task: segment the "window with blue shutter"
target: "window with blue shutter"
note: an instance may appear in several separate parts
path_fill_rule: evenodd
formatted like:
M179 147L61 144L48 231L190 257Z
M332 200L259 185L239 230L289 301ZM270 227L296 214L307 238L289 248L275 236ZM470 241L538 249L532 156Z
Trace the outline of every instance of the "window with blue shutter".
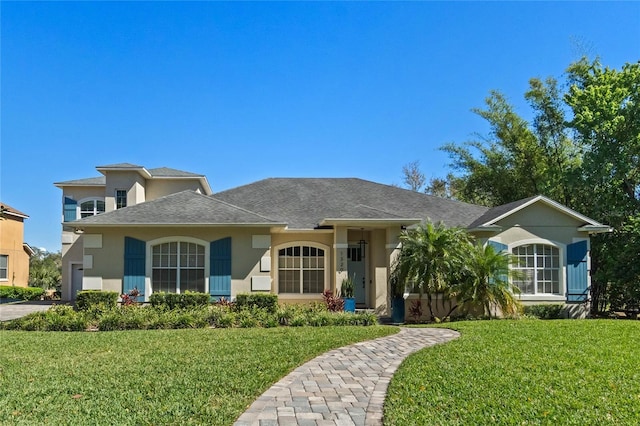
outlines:
M144 299L146 268L146 242L130 237L125 237L124 264L123 295L136 288L142 295L138 297L138 301L143 301Z
M588 273L587 266L588 246L587 241L583 240L567 246L567 302L585 302L588 298L589 293L588 282Z
M217 299L224 297L229 299L231 295L231 237L210 242L210 268L209 291L212 298Z
M506 251L508 247L508 246L499 242L491 240L489 240L488 239L487 244L493 247L495 251L499 253L499 252Z
M68 222L73 221L77 219L77 201L72 199L68 197L64 197L64 201L63 212L64 222Z

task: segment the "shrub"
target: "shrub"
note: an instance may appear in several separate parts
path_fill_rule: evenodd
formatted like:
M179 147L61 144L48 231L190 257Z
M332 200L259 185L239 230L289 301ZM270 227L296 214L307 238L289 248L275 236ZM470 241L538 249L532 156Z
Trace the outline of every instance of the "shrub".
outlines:
M564 318L564 306L561 304L539 304L537 305L532 305L524 306L523 313L528 316L532 316L541 319L560 319Z
M110 291L88 290L77 292L76 301L76 308L81 311L86 311L100 306L103 309L111 309L117 306L118 293Z
M251 294L243 293L236 296L236 308L239 312L244 309L263 309L271 313L275 313L278 308L278 295L267 293L253 293Z
M0 299L6 299L29 300L39 300L42 296L44 292L43 288L35 287L28 287L6 286L0 286Z
M344 300L334 294L331 290L328 289L323 292L323 299L326 309L331 312L340 312L344 310Z
M187 309L201 306L205 306L209 305L210 295L205 293L190 292L188 291L182 294L160 292L151 294L149 300L152 306L156 308L165 308L170 310L177 309Z
M71 306L65 305L52 306L48 311L32 313L24 317L8 322L3 325L3 329L12 330L37 331L83 331L87 329L88 322L86 316L81 312L76 312Z

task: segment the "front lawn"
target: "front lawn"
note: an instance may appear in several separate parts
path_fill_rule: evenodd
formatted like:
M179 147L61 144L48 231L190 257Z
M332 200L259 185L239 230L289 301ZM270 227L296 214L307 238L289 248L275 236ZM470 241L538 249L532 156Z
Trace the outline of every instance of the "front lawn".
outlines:
M571 425L602 424L637 425L640 418L640 321L580 320L543 321L537 320L505 321L453 322L445 326L461 332L462 336L457 340L420 351L406 359L391 382L384 412L386 425L468 425L491 424L526 425L537 424Z
M2 424L44 424L67 425L90 424L149 425L186 424L230 425L262 392L297 366L330 349L394 333L398 329L391 327L374 326L370 327L313 327L258 329L208 329L135 331L100 333L34 332L0 331L0 419Z

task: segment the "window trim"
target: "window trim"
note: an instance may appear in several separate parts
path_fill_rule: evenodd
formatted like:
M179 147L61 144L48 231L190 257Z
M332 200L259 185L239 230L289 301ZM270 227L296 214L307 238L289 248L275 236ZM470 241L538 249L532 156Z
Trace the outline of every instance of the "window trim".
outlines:
M558 272L560 294L542 293L537 293L537 285L534 285L534 289L535 293L521 293L517 295L523 301L531 300L542 301L562 301L566 300L566 245L556 241L540 238L531 238L533 239L520 240L506 245L507 247L508 253L513 256L513 249L525 245L538 244L551 246L558 249L559 265ZM513 279L511 276L510 281L513 285ZM514 269L512 264L509 269Z
M179 243L183 242L188 243L193 243L204 246L205 251L204 254L204 283L205 285L204 292L208 294L209 292L210 264L210 242L198 238L182 236L173 236L154 239L146 242L145 259L145 297L146 301L152 293L153 256L153 247L161 244L173 242ZM180 290L178 287L176 294L180 294Z
M6 266L3 268L4 267L0 267L0 271L2 269L6 270L5 271L5 278L0 278L0 282L8 282L9 280L9 255L7 254L0 254L0 257L2 257L6 258Z
M77 203L76 212L76 216L78 219L82 219L82 204L90 201L94 201L94 206L93 210L94 214L91 216L95 216L102 213L106 212L106 205L104 197L88 197L78 200ZM97 201L102 201L105 205L105 211L101 212L97 212ZM91 217L90 215L85 217Z
M116 210L122 208L127 207L127 200L128 194L126 189L115 189L114 194L114 202L115 208ZM119 207L118 204L118 198L119 200L118 193L120 192L124 192L124 205Z
M287 299L322 299L322 293L304 293L303 291L304 287L301 281L300 293L281 293L279 290L279 250L291 247L302 247L304 246L313 247L324 251L324 286L323 291L331 288L330 273L331 269L331 252L329 246L315 241L299 240L282 243L272 247L272 257L273 261L272 268L274 272L274 281L275 289L279 297Z

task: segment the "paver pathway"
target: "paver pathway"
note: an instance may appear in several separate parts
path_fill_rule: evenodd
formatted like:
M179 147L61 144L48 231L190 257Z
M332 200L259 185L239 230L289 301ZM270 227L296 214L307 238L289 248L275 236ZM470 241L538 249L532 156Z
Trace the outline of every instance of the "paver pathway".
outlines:
M424 328L402 328L400 332L394 335L352 345L333 350L321 355L301 366L275 384L254 402L250 407L233 425L237 426L336 425L382 425L382 420L384 399L391 378L403 360L412 353L425 347L449 341L458 337L459 333L446 329Z
M33 312L44 311L49 309L53 304L60 303L60 301L27 301L27 302L4 304L0 304L0 321L12 320L24 316Z

